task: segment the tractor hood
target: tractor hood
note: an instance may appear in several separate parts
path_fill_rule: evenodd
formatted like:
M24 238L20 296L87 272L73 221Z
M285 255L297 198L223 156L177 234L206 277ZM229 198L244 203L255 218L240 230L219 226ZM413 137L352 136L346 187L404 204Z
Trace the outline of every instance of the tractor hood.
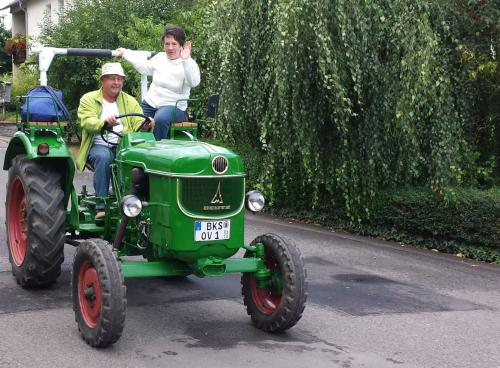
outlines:
M129 165L143 168L145 171L154 174L179 175L206 175L211 176L216 175L212 166L212 162L216 156L222 156L226 158L228 162L227 170L223 175L244 175L244 170L242 161L238 155L227 149L199 141L192 141L168 140L158 141L148 141L141 143L120 150L116 160Z

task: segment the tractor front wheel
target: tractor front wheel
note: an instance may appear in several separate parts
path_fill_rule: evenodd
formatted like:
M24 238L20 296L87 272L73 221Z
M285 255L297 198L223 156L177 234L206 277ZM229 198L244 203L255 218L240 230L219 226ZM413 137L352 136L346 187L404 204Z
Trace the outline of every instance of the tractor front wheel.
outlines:
M54 283L61 272L61 267L64 257L64 248L65 234L64 227L66 216L63 200L64 196L61 186L61 175L47 162L30 160L24 155L18 155L13 160L8 175L6 206L6 224L7 240L12 271L18 283L23 287L43 287Z
M276 234L265 234L256 238L251 244L255 246L260 243L264 245L264 264L270 272L270 278L259 283L256 278L254 273L244 273L241 280L244 303L253 323L257 328L269 332L280 332L293 327L300 319L304 309L307 296L306 272L299 250L292 242ZM255 256L253 252L247 251L246 257Z
M111 244L101 239L91 239L81 243L78 247L74 258L72 276L72 293L73 307L77 324L83 338L88 344L94 347L106 347L118 341L123 330L126 310L126 288L119 264L112 251Z

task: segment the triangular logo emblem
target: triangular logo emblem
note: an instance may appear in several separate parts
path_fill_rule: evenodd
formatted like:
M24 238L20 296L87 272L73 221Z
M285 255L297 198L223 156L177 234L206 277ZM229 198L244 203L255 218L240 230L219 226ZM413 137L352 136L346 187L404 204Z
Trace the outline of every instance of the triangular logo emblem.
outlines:
M210 203L213 204L223 204L223 198L220 189L220 181L219 181L217 189L215 194L213 198Z

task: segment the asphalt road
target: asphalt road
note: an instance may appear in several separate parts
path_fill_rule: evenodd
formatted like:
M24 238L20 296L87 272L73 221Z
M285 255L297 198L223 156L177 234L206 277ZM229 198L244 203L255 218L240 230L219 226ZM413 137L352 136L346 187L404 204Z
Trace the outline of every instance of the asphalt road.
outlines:
M67 244L62 276L50 290L24 290L17 286L11 274L7 254L5 229L0 227L0 367L201 367L339 367L346 368L369 367L500 368L500 268L434 252L414 249L397 244L334 232L318 227L301 225L262 215L249 215L246 221L245 238L250 241L259 234L273 232L284 234L298 244L305 259L308 273L309 297L303 318L295 327L285 333L277 335L266 334L253 327L245 311L240 294L239 276L231 275L223 278L201 279L191 276L185 280L168 280L159 278L126 280L128 305L125 330L119 342L107 349L95 350L85 344L78 333L71 306L69 280L74 249ZM0 197L4 199L7 173L0 175ZM0 138L0 160L2 164L8 139ZM91 177L87 175L76 178L79 184L90 183ZM4 206L0 207L0 223L5 223Z

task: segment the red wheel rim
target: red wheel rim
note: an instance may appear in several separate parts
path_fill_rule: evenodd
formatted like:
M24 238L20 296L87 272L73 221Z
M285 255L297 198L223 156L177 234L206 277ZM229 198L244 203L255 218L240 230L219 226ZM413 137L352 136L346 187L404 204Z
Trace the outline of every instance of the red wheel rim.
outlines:
M7 230L9 239L8 243L13 261L16 266L21 266L25 259L27 248L27 231L26 212L27 206L24 188L19 177L16 177L13 182L10 188L10 194L8 204L7 206L8 216Z
M276 291L271 288L262 288L258 287L256 281L255 276L252 276L250 280L250 285L252 297L255 304L258 309L263 313L267 315L273 314L279 307L281 300L281 294L277 294ZM280 273L280 268L278 264L274 259L266 256L265 266L271 271L271 274L276 273Z
M96 327L100 318L102 299L102 294L101 287L97 272L93 265L89 261L85 261L80 268L78 278L78 296L81 314L86 325L92 328Z

